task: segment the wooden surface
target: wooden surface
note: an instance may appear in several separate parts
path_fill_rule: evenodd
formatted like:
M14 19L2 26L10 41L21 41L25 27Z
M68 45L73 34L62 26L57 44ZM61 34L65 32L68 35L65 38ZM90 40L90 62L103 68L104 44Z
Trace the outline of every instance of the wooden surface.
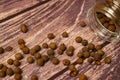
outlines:
M112 63L108 65L103 63L103 64L99 66L93 65L89 65L85 60L84 64L76 66L79 71L79 74L83 73L84 73L88 76L89 80L120 80L120 66L119 68L120 62L120 56L119 51L120 53L119 43L108 43L100 39L91 31L89 27L91 25L87 24L86 28L81 28L79 25L80 20L85 20L86 22L86 15L88 11L88 9L96 2L93 0L50 0L46 3L42 2L42 0L0 0L0 45L4 48L7 46L11 46L15 49L11 52L4 52L6 53L0 55L0 63L8 64L6 62L7 59L12 58L14 59L14 55L19 52L21 52L22 51L18 48L17 41L19 38L23 38L25 40L28 47L31 48L35 45L39 44L40 45L44 42L51 43L49 42L55 41L59 45L60 43L64 43L68 46L72 45L76 48L74 57L69 57L65 54L61 55L56 54L55 56L59 58L61 61L66 58L70 59L73 64L77 58L76 57L77 52L83 47L79 44L77 44L74 40L76 36L80 36L87 40L96 44L100 44L104 46L103 50L107 53L104 55L109 56L111 56L112 60ZM24 55L25 57L21 62L22 62L22 66L20 66L23 70L23 80L30 80L30 75L35 74L39 76L39 80L78 80L79 75L77 77L73 78L69 76L69 72L66 67L62 65L62 63L58 64L60 65L55 66L50 62L49 62L43 67L38 67L35 63L33 64L27 64L25 58L30 55ZM23 23L28 24L29 32L25 34L20 32L20 24ZM46 38L47 34L49 33L52 32L56 35L55 39L51 41ZM64 30L65 31L69 33L69 38L63 38L62 39L61 34ZM6 76L8 77L5 78L0 80L13 80L13 76L11 77ZM46 54L46 50L42 48L42 51L39 52L42 54ZM14 66L9 66L12 67Z

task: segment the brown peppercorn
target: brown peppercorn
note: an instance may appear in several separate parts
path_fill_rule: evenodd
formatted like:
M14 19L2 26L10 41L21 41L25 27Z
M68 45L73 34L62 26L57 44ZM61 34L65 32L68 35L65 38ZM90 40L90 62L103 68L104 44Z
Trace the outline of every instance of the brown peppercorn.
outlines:
M54 65L58 65L60 61L59 60L58 58L54 57L51 59L51 61Z
M6 74L10 76L12 76L14 73L12 69L13 68L9 68L6 70Z
M88 45L88 49L91 50L95 49L95 45L93 43L89 43Z
M78 58L76 62L78 63L76 64L82 64L83 63L83 59L82 58Z
M90 57L90 58L87 59L87 62L91 63L95 60L94 59Z
M48 44L47 43L43 43L42 46L44 48L48 48Z
M111 19L109 22L110 25L114 25L114 23Z
M44 61L41 57L40 59L37 59L36 63L38 64L36 65L42 66L46 63Z
M1 46L0 49L0 54L4 53L4 50Z
M111 58L110 57L106 57L105 56L104 61L106 64L110 64L111 62Z
M102 50L98 50L97 53L102 56L106 53Z
M33 47L32 50L31 48L29 53L32 55L33 55L37 52L36 51Z
M25 47L28 47L24 44L20 44L19 47L21 50Z
M2 69L4 65L1 63L0 64L0 69Z
M77 70L76 69L75 65L71 64L68 66L68 69L71 71Z
M78 71L76 70L72 70L74 71L70 71L70 76L72 77L76 77L78 73Z
M50 49L46 51L48 52L47 53L50 57L50 55L54 55L55 54L54 50Z
M85 27L86 25L87 24L83 21L80 21L80 25L81 27Z
M75 38L75 40L77 43L81 43L82 42L82 38L79 36Z
M108 28L108 30L112 31L113 32L117 31L116 30L116 27L114 25L110 25Z
M30 51L28 47L24 47L22 50L24 54L29 54L29 50Z
M85 40L81 40L83 41L81 42L83 46L87 46L88 45L88 41L84 39Z
M80 74L79 79L80 80L88 80L87 76L84 74Z
M100 61L102 58L102 56L98 54L94 54L94 56L93 56L95 61Z
M84 46L82 49L82 53L83 52L89 51L88 46Z
M22 73L22 69L18 67L15 67L13 71L14 71L15 74L21 74Z
M0 73L0 78L2 78L6 76L6 72L1 70Z
M55 42L51 42L49 45L50 48L54 50L57 49L57 44Z
M15 74L14 77L15 80L22 80L22 75L20 74Z
M90 52L90 56L93 57L94 57L95 52L94 54L94 52Z
M109 25L110 24L106 22L102 25L106 28L108 28Z
M31 80L38 80L38 76L34 75L32 75L31 78Z
M32 56L28 56L30 57L27 57L27 62L30 64L34 63L34 58Z
M7 72L5 71L9 68L8 67L4 65L1 70Z
M102 46L101 45L97 45L96 44L95 49L98 50L102 49Z
M28 32L27 26L25 24L21 24L20 29L21 27L21 32L25 33Z
M84 58L88 58L90 55L90 53L88 52L83 52L83 54Z
M101 62L99 61L95 61L96 66L97 65L101 65Z
M82 58L83 56L83 52L78 52L77 55L77 57Z
M63 65L67 66L70 65L70 60L66 59L65 59L62 61Z
M25 44L25 41L23 39L19 39L18 42L19 45L24 44Z
M19 60L23 59L23 55L21 53L17 53L16 55L15 53L15 59Z
M64 43L62 43L59 45L59 49L63 51L67 50L66 49L66 47Z
M104 24L106 20L105 20L104 16L103 18L99 19L102 24Z
M10 46L7 46L5 49L5 51L9 51L8 52L13 50L14 49Z
M39 53L35 53L34 55L35 59L37 59L41 58L41 54Z
M67 38L68 37L68 33L67 32L63 32L62 35L62 37Z
M41 46L37 45L35 45L34 48L36 52L37 52L41 50Z
M15 65L13 66L20 66L22 64L18 61L20 60L14 60L13 64Z
M59 49L58 48L57 52L60 56L61 55L65 52L63 51Z
M68 50L73 51L75 50L74 46L70 46L69 45Z
M50 58L46 55L42 55L42 57L41 58L45 61L43 62L47 62L49 59Z
M13 59L8 59L7 62L9 65L12 65L14 61Z
M66 53L68 56L73 56L74 54L75 53L71 50L67 50Z
M49 33L47 36L48 40L49 38L50 40L55 38L55 35L53 33Z

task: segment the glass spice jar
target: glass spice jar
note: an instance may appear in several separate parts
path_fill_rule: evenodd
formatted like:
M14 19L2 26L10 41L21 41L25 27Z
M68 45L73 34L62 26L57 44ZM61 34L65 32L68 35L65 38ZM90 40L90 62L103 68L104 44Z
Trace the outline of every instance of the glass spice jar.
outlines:
M106 41L111 42L119 42L120 40L120 0L110 0L113 1L109 4L105 2L107 1L103 0L99 0L99 1L95 3L95 5L90 8L87 15L87 21L90 26L91 30L101 38ZM107 17L109 19L113 21L111 22L113 22L115 26L115 30L114 32L106 28L101 22L97 15L97 13L100 13Z

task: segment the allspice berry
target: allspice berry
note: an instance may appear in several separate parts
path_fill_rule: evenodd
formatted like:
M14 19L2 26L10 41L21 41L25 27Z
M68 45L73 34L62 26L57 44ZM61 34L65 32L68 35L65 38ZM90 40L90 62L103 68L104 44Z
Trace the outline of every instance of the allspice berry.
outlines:
M27 62L30 64L34 63L34 58L32 56L28 56L30 57L27 57Z
M57 49L57 44L55 42L51 42L49 45L50 48L54 50Z
M59 59L55 57L51 59L51 61L54 65L58 65L60 61L59 60Z
M83 63L83 59L82 58L78 58L76 62L78 63L76 64L82 64Z
M79 79L80 80L88 80L87 76L84 74L80 74Z
M28 47L24 47L22 50L24 54L29 54L29 48Z
M0 73L0 78L2 78L6 76L6 72L1 70Z
M54 55L55 53L53 49L49 49L48 51L47 49L47 53L50 57L50 55Z
M82 49L82 52L86 52L90 50L89 49L88 46L84 46Z
M74 71L70 71L70 76L72 77L76 77L78 73L78 71L76 70L72 70Z
M14 61L13 59L8 59L7 62L9 65L12 65Z
M77 55L77 57L82 58L83 56L83 52L78 52Z
M34 56L35 59L37 59L41 58L41 54L39 53L35 53Z
M86 25L87 24L83 21L80 21L80 25L81 27L85 27Z
M5 49L5 51L9 51L8 52L13 50L13 47L9 46L8 45Z
M73 56L74 54L75 53L71 50L67 50L66 53L68 56Z
M84 39L84 41L83 39L81 43L83 46L87 46L88 45L88 41Z
M14 71L15 74L21 74L22 73L22 69L18 67L15 67L13 71Z
M67 50L66 49L66 45L63 43L62 42L59 46L59 49L63 51Z
M101 61L95 61L96 66L97 65L101 65Z
M90 53L88 52L83 52L83 54L84 58L88 58L90 55Z
M77 43L81 43L82 42L82 38L79 36L75 38L75 40Z
M49 33L47 36L48 40L49 38L50 40L55 38L55 35L53 33Z
M43 59L41 58L39 59L37 59L36 64L40 66L43 66L45 63Z
M87 62L91 63L95 60L91 57L87 59Z
M23 39L19 39L18 42L19 45L24 44L25 44L25 41Z
M68 33L67 32L63 32L62 35L62 37L67 38L68 37Z
M23 59L23 55L21 53L17 53L16 55L15 53L15 59L19 60Z
M41 50L41 46L37 45L35 45L34 48L36 52L37 52Z
M28 47L24 44L19 44L19 48L22 50L24 47Z
M20 74L15 74L14 77L15 80L22 80L22 75Z
M71 71L77 70L76 69L75 65L71 64L68 66L68 69Z
M0 64L0 69L2 69L4 65L1 63Z
M48 44L47 43L43 43L42 46L44 48L48 48Z
M97 45L96 44L95 49L98 50L102 49L102 46L101 45Z
M106 64L110 64L111 62L111 58L110 57L106 57L105 56L104 61Z
M65 59L62 61L63 65L67 66L70 65L70 60L66 59Z
M61 55L65 52L60 49L58 49L57 52L60 56Z
M20 29L21 27L21 32L26 33L28 32L28 29L26 25L25 24L21 24Z
M93 43L89 43L88 45L88 49L91 50L95 49L95 45Z
M12 76L14 73L12 69L13 68L9 68L6 70L6 74L10 76Z
M29 52L32 56L33 55L37 52L36 51L33 47L32 50L31 48Z
M4 53L4 50L1 46L0 49L0 54Z
M22 64L18 61L20 60L14 60L13 64L15 65L13 66L20 66Z
M32 75L31 78L31 80L38 80L38 76L34 75Z
M100 61L102 58L102 56L98 54L94 54L94 56L93 56L95 61Z
M97 53L98 54L102 56L106 53L102 50L98 50Z
M8 67L4 65L1 70L7 72L5 71L9 68Z
M47 62L49 59L50 58L46 55L42 55L42 57L41 58L45 61L43 62Z

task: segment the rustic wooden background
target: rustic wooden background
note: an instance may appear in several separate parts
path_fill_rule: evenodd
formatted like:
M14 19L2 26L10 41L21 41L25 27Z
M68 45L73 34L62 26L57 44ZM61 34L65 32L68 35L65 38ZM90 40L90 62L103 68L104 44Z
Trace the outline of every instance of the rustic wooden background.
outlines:
M76 54L83 47L79 44L76 44L74 40L75 37L79 35L85 39L89 40L89 42L92 42L97 44L101 44L105 47L103 48L106 53L106 56L111 56L112 60L112 62L110 65L102 63L103 64L99 66L93 65L89 65L85 60L84 64L75 66L79 69L79 74L83 73L85 73L89 78L89 80L120 80L120 47L119 49L120 44L118 43L108 43L98 38L90 29L88 23L85 28L81 28L79 25L80 20L86 20L86 15L88 11L88 9L96 2L93 0L0 0L0 45L4 48L7 46L11 46L15 49L11 52L7 52L3 54L0 55L0 63L2 63L6 64L6 60L10 58L14 58L14 54L20 52L21 52L18 47L17 42L18 38L23 38L27 42L27 46L30 48L37 44L41 45L43 42L47 42L47 43L51 42L46 37L46 35L50 32L51 32L55 33L56 37L53 41L56 41L58 45L59 44L63 42L67 45L72 45L76 48L75 53ZM26 62L26 58L25 57L22 61L22 66L19 66L24 70L23 75L23 80L30 80L30 75L35 74L39 76L39 80L78 80L79 75L77 77L73 78L69 76L69 72L66 67L63 66L62 63L56 66L52 65L50 61L43 67L39 67L34 64L36 63L28 65ZM25 34L21 33L20 28L20 24L23 23L27 24L29 28L29 32ZM61 60L67 58L71 60L74 63L76 59L77 59L75 54L73 57L69 57L65 55L67 54L61 55L57 55L56 53L56 57L57 57ZM64 39L60 36L63 31L67 31L69 34L69 38ZM5 78L0 80L13 80L13 77L8 77L8 76ZM44 54L46 54L46 50L44 49L39 53ZM29 55L24 55L27 56ZM9 66L12 67L14 66Z

